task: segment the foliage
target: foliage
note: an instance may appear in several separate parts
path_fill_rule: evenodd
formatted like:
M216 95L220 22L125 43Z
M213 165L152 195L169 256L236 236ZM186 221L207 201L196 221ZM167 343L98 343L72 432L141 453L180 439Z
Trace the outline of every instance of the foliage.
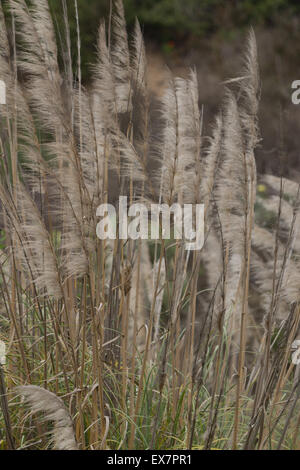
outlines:
M261 23L270 24L278 19L280 13L300 15L300 6L298 1L292 0L241 0L237 2L230 0L193 0L124 0L125 8L128 24L131 29L137 16L144 32L153 41L165 48L169 41L182 41L191 36L200 38L217 32L229 34L233 30ZM89 75L88 65L94 62L95 52L94 46L99 25L100 18L107 18L110 10L110 0L78 0L82 47L83 74L86 79ZM70 26L74 52L76 49L76 25L74 7L74 1L68 1ZM50 0L50 4L59 29L63 26L61 11L61 0Z

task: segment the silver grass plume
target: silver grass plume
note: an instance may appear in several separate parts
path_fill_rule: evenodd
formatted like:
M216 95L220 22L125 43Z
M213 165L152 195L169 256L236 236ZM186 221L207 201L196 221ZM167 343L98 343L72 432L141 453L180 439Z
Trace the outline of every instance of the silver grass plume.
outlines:
M26 91L32 108L39 118L41 124L49 131L55 132L61 123L61 129L70 128L70 124L61 95L61 78L58 73L57 59L53 54L53 45L47 44L50 50L45 49L45 43L43 46L43 38L40 36L45 29L51 29L51 24L49 25L45 17L45 11L41 12L41 22L37 20L38 13L37 2L36 7L32 15L24 0L11 0L10 4L12 13L18 26L17 35L20 39L20 45L17 56L19 68L31 79L26 81Z
M196 72L191 69L189 78L187 80L181 79L176 79L176 92L178 103L178 146L179 160L182 170L183 199L185 203L200 203L202 200L202 182L203 172L202 149L202 115L199 108L199 102L198 81Z
M117 109L118 114L130 111L132 106L131 98L131 84L130 61L130 57L128 43L128 39L123 2L122 0L115 0L114 5L114 12L112 20L111 58L115 82L115 89Z
M85 187L92 205L89 209L94 213L100 202L100 197L103 187L103 180L105 156L105 134L102 120L98 120L95 101L91 95L87 91L82 89L80 94L81 106L81 117L80 121L81 135L80 159L82 172L82 177L84 181ZM75 91L75 117L79 112L79 93ZM75 133L80 134L78 119L75 119Z
M101 22L98 33L97 46L97 63L93 66L94 76L93 86L97 108L96 107L98 121L109 126L109 121L117 115L117 105L116 101L114 72L112 66L109 49L107 44L105 23Z
M201 152L202 150L202 118L199 108L198 82L196 73L191 70L189 79L176 78L170 80L169 86L162 100L162 113L165 124L164 129L162 148L162 193L164 201L168 201L173 202L179 200L186 202L200 202L202 191L202 187L203 165Z
M24 273L27 273L30 282L34 282L37 291L48 292L48 295L52 296L58 299L63 296L61 284L60 272L57 259L49 233L46 228L36 205L20 182L16 190L16 205L4 187L0 184L0 199L7 212L11 227L18 236L18 242L15 247L17 254L17 258L21 260L24 268Z
M192 135L190 139L191 150L193 154L194 168L190 172L191 176L193 176L194 190L194 201L192 202L198 203L203 201L203 194L204 190L203 183L204 169L202 149L202 136L203 114L203 109L200 113L199 104L198 76L195 70L191 70L188 82L188 89L190 97L191 105L192 127Z
M239 100L237 101L232 92L227 92L223 122L223 138L220 167L218 174L218 180L216 194L225 245L229 250L229 258L226 273L226 310L230 317L230 328L234 327L232 338L238 343L241 317L238 313L248 306L248 299L244 299L242 293L247 289L246 282L249 282L246 271L247 261L250 267L250 256L251 235L254 219L254 206L256 191L256 167L254 151L258 141L258 129L257 118L259 99L259 76L256 45L254 34L252 30L249 36L242 80L238 79L240 86Z
M40 387L32 385L28 385L26 386L20 386L16 388L17 392L24 397L26 402L30 406L31 414L38 413L43 413L44 415L42 419L44 422L49 421L53 423L52 437L54 450L78 450L78 446L75 437L72 420L62 400L53 393Z
M248 172L251 178L251 182L248 184L252 184L254 188L254 194L256 194L256 163L254 153L256 147L259 141L258 118L260 91L260 79L256 40L254 31L251 28L248 38L244 63L244 69L243 73L246 78L240 82L240 109L241 121L243 130L246 161L248 166Z
M34 117L38 117L39 123L47 130L47 135L52 134L43 146L49 156L55 156L48 164L54 168L59 169L59 186L63 196L61 206L56 212L64 224L62 249L65 260L66 275L80 275L86 272L87 266L87 255L90 229L85 222L86 207L89 203L89 194L86 187L81 166L80 154L77 147L76 139L73 133L73 124L62 97L61 86L61 78L58 71L57 54L53 27L47 3L43 2L34 2L29 10L24 0L12 0L11 4L12 12L19 26L18 31L21 41L21 46L18 52L19 66L29 78L26 82L26 94ZM48 27L51 32L43 34Z
M10 57L10 51L5 22L2 6L0 6L0 78L5 82L6 88L6 106L2 108L2 113L7 115L8 119L14 116L17 120L17 132L20 137L19 149L22 153L23 159L20 165L29 169L30 175L26 174L26 181L30 180L34 188L33 174L39 173L37 165L39 150L39 146L34 123L24 93L24 91L16 80L13 62ZM3 128L7 128L8 120L2 123ZM39 180L39 185L42 183ZM34 187L37 189L38 185Z
M119 163L120 157L117 146L113 144L111 132L113 131L116 136L119 132L119 126L117 117L118 111L115 83L114 71L112 65L106 37L105 23L103 22L99 26L97 45L97 59L96 63L93 67L94 75L92 97L92 115L94 126L98 157L102 158L108 162L110 167L116 168ZM101 157L101 150L104 152ZM117 141L114 138L114 143Z
M138 263L138 258L135 259L133 264L131 285L134 287L131 291L130 302L130 310L136 315L137 323L137 330L140 331L143 325L146 325L148 320L148 316L147 312L154 299L153 296L154 292L153 281L152 277L154 269L150 258L149 247L146 241L142 239L141 244L141 249L140 266ZM134 326L133 315L131 315L129 325L129 337L132 341L133 336ZM161 291L163 292L163 289L159 288L159 293L156 299L156 308L155 312L159 310ZM137 337L138 346L145 346L144 341L144 335L142 334ZM160 281L164 284L164 280L162 281L163 275L161 271ZM139 290L136 289L137 282L139 282Z
M110 136L113 150L115 155L117 154L121 157L121 161L122 177L126 176L136 182L141 182L147 180L147 175L145 163L142 158L138 153L134 145L120 129L116 125L115 128L111 130ZM114 169L117 169L116 165Z
M67 276L80 276L88 272L88 254L91 241L89 220L90 222L90 203L88 193L81 183L82 177L81 169L80 172L81 176L79 176L79 170L71 163L63 168L61 175L61 182L63 190L62 195L62 206L57 213L62 212L63 228L61 250L63 254L63 265ZM64 161L64 155L60 154L61 161ZM65 151L67 155L69 149L67 145ZM59 155L57 151L55 155Z
M122 175L130 177L136 181L143 181L146 177L146 171L145 164L143 160L143 152L139 151L140 146L135 146L136 142L131 142L129 138L121 131L117 117L120 112L129 111L129 95L131 100L132 96L131 83L128 81L130 77L124 78L124 70L129 73L129 59L128 42L122 2L116 2L116 15L114 18L114 26L117 30L117 23L121 28L115 38L113 33L114 40L110 51L107 45L105 26L102 22L99 28L97 48L97 62L93 68L95 75L93 86L93 116L97 140L103 148L105 153L110 156L109 163L110 168L117 170L121 159L122 169ZM126 57L126 66L121 60L120 50L120 45L125 39L126 35L126 44L124 53ZM136 43L136 47L142 47L141 38ZM144 132L141 145L145 145L145 130ZM137 51L135 51L133 56L136 57Z
M132 79L132 91L133 109L132 114L134 133L133 137L134 145L141 158L145 161L149 153L151 140L150 137L150 126L149 97L147 85L147 63L145 47L142 32L138 20L136 19L135 27L133 36L131 57Z
M131 56L131 65L133 72L133 79L136 85L144 96L146 94L147 78L147 61L145 48L143 36L140 25L138 19L136 19L133 40L133 50Z
M51 19L45 2L35 2L30 12L24 0L11 0L11 10L19 27L18 32L22 46L18 52L18 64L29 78L26 82L26 94L33 116L38 118L39 124L45 128L48 135L52 134L51 140L43 145L48 154L56 157L48 164L59 167L60 184L63 188L66 196L63 200L60 217L64 220L64 252L67 256L66 267L69 274L80 274L84 271L87 263L82 263L79 270L79 264L84 258L86 249L84 245L84 234L86 230L83 226L83 220L84 206L87 193L82 176L81 162L77 151L75 139L72 133L72 123L61 95L61 80L58 70L54 32L52 30L45 46L43 32L45 28L53 29L52 23L48 24Z
M49 7L48 0L32 0L31 5L31 15L33 19L38 36L39 36L41 45L43 50L45 63L48 70L48 74L50 79L54 81L59 82L60 80L60 76L57 59L58 54L54 28L52 18Z
M51 165L57 164L60 169L61 184L64 186L67 197L72 207L67 213L66 229L76 227L78 232L82 233L81 216L84 211L83 202L86 190L82 176L81 162L77 151L75 139L72 133L72 124L62 97L61 88L61 79L57 62L54 30L47 4L43 2L34 2L31 12L23 0L12 0L11 5L12 12L19 26L18 33L23 44L18 53L20 67L30 79L26 81L26 94L34 117L38 117L40 125L44 126L48 134L52 134L52 140L45 143L44 147L48 154L56 156L56 160L51 160ZM45 46L43 31L48 27L51 32ZM77 238L76 242L79 247L83 240L82 236ZM76 231L72 236L74 242L76 237Z
M183 176L184 166L180 159L179 148L179 119L178 98L176 90L177 82L173 79L171 79L168 87L162 99L162 116L164 120L164 126L162 148L162 154L161 159L162 163L161 174L160 176L161 180L162 198L164 202L170 204L176 201L182 192L184 187L183 180Z
M197 79L195 75L191 75L191 80L186 80L179 78L171 79L167 90L162 101L163 108L162 113L164 121L164 129L162 147L160 183L162 201L168 204L200 201L197 185L200 181L201 175L201 128L198 101ZM176 269L173 301L171 310L171 318L173 323L177 315L181 296L182 288L186 274L186 254L183 243L181 241Z
M250 212L249 201L249 185L244 183L248 181L249 177L244 153L242 130L239 111L236 99L232 92L228 91L227 94L223 114L223 137L221 153L221 159L217 175L215 194L221 225L223 241L225 245L223 248L229 251L228 265L226 269L226 283L225 302L226 314L225 319L230 321L229 328L232 332L232 337L237 336L240 328L240 315L238 315L242 307L242 276L244 268L244 261L247 239L247 235L248 227L246 228L247 217Z
M212 135L209 141L209 145L205 153L205 165L203 181L204 195L204 201L205 207L208 207L211 201L213 195L214 185L215 185L218 166L221 151L223 122L222 121L222 116L220 113L216 118L212 131Z
M243 138L239 112L235 96L228 90L224 107L223 124L223 135L221 160L217 177L215 193L221 220L224 240L231 245L234 244L236 249L242 257L244 253L244 248L245 236L244 232L245 222L245 215L247 211L248 189L245 185L246 173L247 169L245 163L243 148Z
M252 152L256 146L259 140L258 131L258 124L257 119L259 107L260 89L260 79L258 59L256 39L252 28L249 33L246 50L243 73L244 78L240 82L240 91L241 117L245 134L247 151Z
M240 88L239 98L238 103L232 93L228 91L225 115L226 122L223 122L224 130L224 154L230 155L234 150L240 153L240 159L236 158L231 155L232 165L231 169L237 177L236 179L231 178L233 184L233 188L231 201L233 212L240 213L240 201L243 201L244 205L241 212L250 215L253 210L254 200L250 208L250 197L251 193L255 198L256 190L256 167L254 153L255 148L258 142L258 125L257 118L259 102L260 83L256 41L253 29L249 34L242 78L238 80ZM236 193L238 186L245 188L240 194ZM225 206L228 200L224 196ZM236 167L238 160L240 168ZM241 186L242 180L244 184Z

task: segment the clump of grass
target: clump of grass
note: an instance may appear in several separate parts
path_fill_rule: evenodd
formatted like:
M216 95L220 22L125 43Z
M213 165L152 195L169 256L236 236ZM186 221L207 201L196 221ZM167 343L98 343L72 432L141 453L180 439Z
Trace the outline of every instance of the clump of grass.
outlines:
M146 449L252 449L299 448L299 420L295 411L299 409L299 371L291 361L292 345L299 332L299 188L279 178L267 177L261 182L274 188L274 199L260 197L255 218L256 180L255 149L259 141L258 114L260 86L255 34L249 32L241 77L226 81L225 97L208 139L203 134L203 111L199 104L198 79L194 70L187 79L170 77L169 86L161 102L160 135L153 135L145 49L139 22L128 39L122 1L115 0L108 23L100 22L96 61L92 68L90 85L84 89L81 80L81 56L79 20L76 16L78 37L76 65L72 63L66 2L62 2L66 29L61 33L62 67L58 62L58 47L47 1L10 0L12 29L8 35L4 16L0 6L0 73L7 86L7 104L1 107L1 136L0 197L2 209L1 228L1 338L7 345L7 363L2 372L2 389L9 398L1 401L4 416L0 446L17 448ZM101 240L96 237L97 206L127 194L130 202L205 203L205 245L203 251L186 252L183 241L161 239L153 243L137 240ZM18 390L23 394L33 413L44 413L29 420ZM261 215L273 213L271 225ZM50 420L54 439L48 436Z

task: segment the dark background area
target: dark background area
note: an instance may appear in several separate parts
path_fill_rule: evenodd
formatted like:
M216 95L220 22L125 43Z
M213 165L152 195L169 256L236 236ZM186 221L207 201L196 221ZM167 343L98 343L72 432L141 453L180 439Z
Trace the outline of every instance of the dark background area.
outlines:
M167 76L165 64L177 75L185 76L190 66L196 66L199 78L200 100L204 106L205 120L205 132L209 134L214 113L218 110L223 94L222 82L227 79L239 75L243 51L248 28L253 25L257 37L262 81L262 93L260 119L262 141L257 152L258 168L260 172L282 173L295 180L300 180L300 168L299 155L300 107L293 105L291 101L291 83L300 77L300 0L124 0L129 33L132 29L135 17L139 18L145 37L149 62L149 84L154 96L160 95L165 87ZM108 17L110 9L110 0L78 0L82 46L83 80L88 86L91 76L91 65L95 59L95 47L98 27L101 18ZM67 0L68 5L74 56L76 62L76 25L73 1ZM49 0L58 29L63 27L61 0Z

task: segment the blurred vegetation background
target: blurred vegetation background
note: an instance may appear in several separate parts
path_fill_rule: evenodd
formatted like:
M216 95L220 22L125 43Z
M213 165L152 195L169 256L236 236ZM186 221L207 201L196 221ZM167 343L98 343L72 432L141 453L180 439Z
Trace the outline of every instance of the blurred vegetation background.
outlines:
M217 34L225 38L234 35L237 30L244 29L249 26L264 25L271 27L278 23L283 16L292 18L300 14L300 0L295 0L124 0L126 15L129 27L133 25L135 18L138 17L144 31L145 37L158 45L166 52L175 45L180 44L180 46L194 44L199 40ZM82 42L82 55L84 70L84 77L87 78L88 70L88 64L93 62L97 32L101 17L108 17L110 9L110 0L78 0L78 4ZM50 4L58 26L62 27L62 0L50 0ZM71 27L71 33L74 44L76 40L76 25L73 0L67 0Z
M124 0L129 32L132 28L136 17L138 17L143 29L147 47L149 84L154 97L162 93L166 84L166 64L176 75L184 76L189 67L196 66L200 87L200 100L204 107L205 119L205 135L209 135L211 122L218 109L224 93L224 87L220 86L223 81L238 74L241 67L241 57L248 27L253 26L257 38L262 81L262 94L260 110L261 144L257 151L258 172L282 174L300 182L299 134L300 128L300 106L293 105L291 101L291 85L294 80L300 79L300 0ZM91 66L95 61L97 33L101 18L109 18L111 0L78 0L82 49L83 82L88 86L91 73ZM75 65L77 61L76 30L76 19L73 0L66 0L73 46L72 51ZM49 0L58 31L63 31L64 25L62 4L63 0Z

